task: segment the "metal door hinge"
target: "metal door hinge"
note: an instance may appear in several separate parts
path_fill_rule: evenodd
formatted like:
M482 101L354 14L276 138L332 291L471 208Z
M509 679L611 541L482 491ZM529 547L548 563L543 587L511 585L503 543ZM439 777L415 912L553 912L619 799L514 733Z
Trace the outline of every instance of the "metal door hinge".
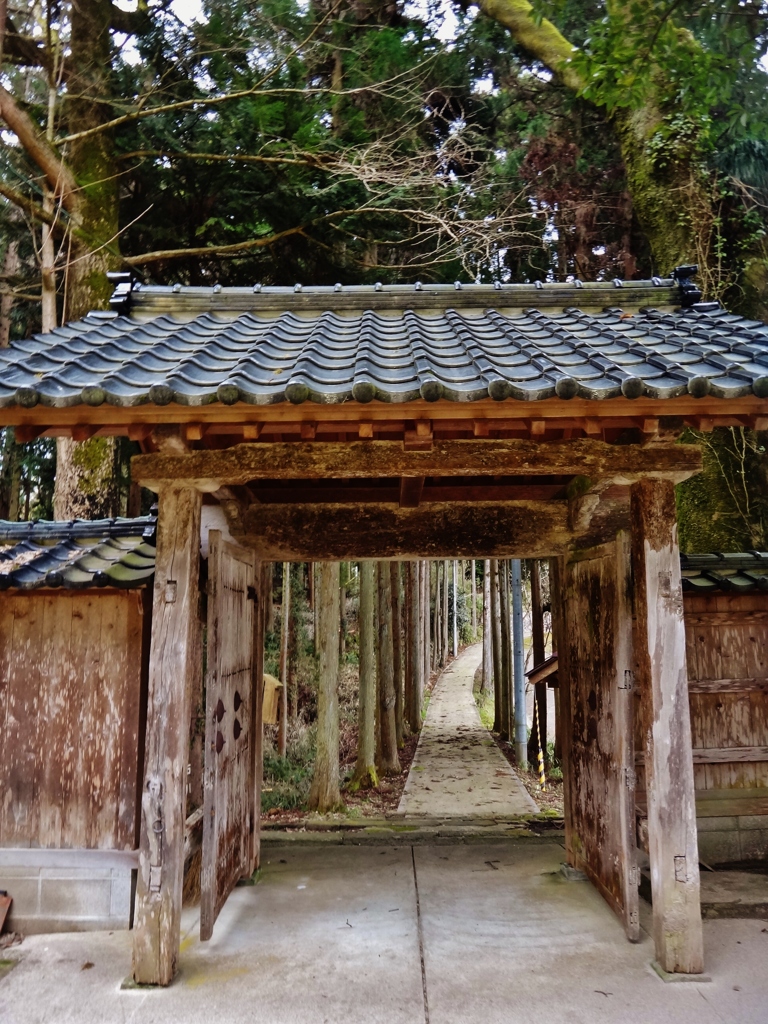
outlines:
M623 682L619 682L619 690L631 691L634 687L634 676L633 671L628 669L624 671L624 675Z
M636 786L637 778L635 770L629 766L624 768L625 785L627 789L634 790Z

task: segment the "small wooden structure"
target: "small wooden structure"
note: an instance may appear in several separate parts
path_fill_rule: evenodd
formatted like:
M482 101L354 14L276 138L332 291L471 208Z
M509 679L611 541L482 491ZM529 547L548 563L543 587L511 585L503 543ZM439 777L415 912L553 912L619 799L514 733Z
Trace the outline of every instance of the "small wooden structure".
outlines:
M0 523L0 755L0 888L9 890L14 899L10 926L24 932L80 928L129 927L139 832L138 806L144 738L151 602L148 598L154 573L154 518L135 520L62 523Z
M159 506L133 972L139 982L169 984L178 954L184 846L184 778L191 691L201 663L198 605L201 509L216 506L233 546L209 585L209 633L225 611L254 637L235 666L208 658L206 808L202 882L209 929L237 874L257 864L264 561L480 557L552 558L553 615L558 644L568 861L584 870L620 916L630 940L637 938L636 749L643 754L656 956L664 970L696 974L703 970L694 780L674 484L701 470L700 449L675 443L687 423L701 429L734 424L764 428L768 422L768 367L764 353L764 327L698 303L691 281L679 279L604 284L220 289L119 287L114 312L91 314L78 324L0 352L0 422L15 425L18 437L125 433L145 448L133 461L133 479L158 493ZM407 644L409 673L424 672L423 636L413 628ZM421 623L422 587L409 587L409 623ZM244 566L236 586L227 584L230 558ZM225 690L224 674L238 672L237 693ZM253 669L244 671L249 646Z
M711 865L768 859L768 553L745 553L682 555L682 576L696 808L701 861ZM639 812L644 810L643 765L638 766Z

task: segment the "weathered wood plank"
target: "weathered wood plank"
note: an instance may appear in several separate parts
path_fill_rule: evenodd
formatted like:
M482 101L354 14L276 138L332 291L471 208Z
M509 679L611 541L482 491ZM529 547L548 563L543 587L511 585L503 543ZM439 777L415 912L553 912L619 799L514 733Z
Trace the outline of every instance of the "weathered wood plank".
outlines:
M174 976L180 941L180 921L184 855L185 785L188 744L189 696L195 676L200 670L201 650L197 610L198 596L201 494L193 490L168 486L160 492L148 700L145 769L142 802L141 840L133 944L133 977L139 983L168 985Z
M201 889L200 937L203 942L210 939L217 916L238 879L248 874L251 854L252 765L251 728L253 713L253 655L256 585L254 553L222 540L221 531L209 532L206 712L202 881Z
M328 561L375 559L408 560L454 556L490 557L496 555L543 557L566 549L570 537L564 503L525 503L493 503L462 506L434 505L410 509L372 504L361 506L329 505L320 507L287 505L252 506L246 511L241 525L230 520L231 531L240 542L253 548L263 560Z
M629 941L639 941L639 928L634 795L632 659L631 568L629 535L621 532L610 550L599 548L594 559L581 559L565 566L565 630L559 648L566 653L569 677L560 684L567 687L570 712L569 765L574 778L567 790L570 808L567 844L569 863L584 870L622 921Z
M708 694L753 692L768 694L768 677L756 678L722 678L698 679L689 677L688 688L690 694Z
M731 747L703 748L693 748L692 753L693 765L699 765L761 762L768 761L768 746L729 746ZM636 764L645 764L644 755L636 754Z
M703 945L699 892L699 874L690 719L685 654L685 632L674 489L670 481L648 479L633 485L631 495L636 628L634 642L644 750L653 905L653 931L657 961L666 971L697 974L703 972Z
M244 484L257 479L296 479L467 476L574 474L592 479L612 478L616 483L630 483L649 473L679 481L701 470L701 453L698 446L669 444L647 446L612 446L601 441L576 439L563 441L537 442L522 440L466 440L436 441L431 449L405 451L401 442L373 441L241 444L222 451L197 451L186 454L158 453L133 457L131 465L133 479L156 491L164 481L215 490L220 486Z

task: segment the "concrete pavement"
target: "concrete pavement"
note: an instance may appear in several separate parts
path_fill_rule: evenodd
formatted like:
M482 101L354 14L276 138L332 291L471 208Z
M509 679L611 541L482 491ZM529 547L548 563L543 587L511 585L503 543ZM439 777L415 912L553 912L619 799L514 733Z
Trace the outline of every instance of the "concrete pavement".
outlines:
M762 1024L768 1020L768 924L760 920L704 922L709 984L665 984L651 971L652 943L644 932L641 944L629 945L616 918L588 882L566 882L557 872L564 853L559 843L530 839L487 844L427 846L271 846L258 885L236 889L223 910L210 943L198 942L196 912L185 911L179 979L167 990L124 990L119 986L130 970L130 933L124 932L36 936L0 955L20 962L0 982L0 1020L5 1024L316 1024L564 1024Z
M431 697L416 753L398 808L398 814L418 818L426 817L491 818L537 813L538 808L518 779L487 730L482 725L472 691L474 674L482 655L481 644L476 644L466 648L440 676Z

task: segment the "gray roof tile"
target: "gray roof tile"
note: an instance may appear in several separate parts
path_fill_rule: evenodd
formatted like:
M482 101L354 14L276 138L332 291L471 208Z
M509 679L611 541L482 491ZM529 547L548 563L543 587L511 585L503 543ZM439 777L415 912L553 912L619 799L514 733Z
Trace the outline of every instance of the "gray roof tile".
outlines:
M14 522L0 521L0 590L13 589L31 590L41 587L62 587L66 589L81 589L94 586L103 587L135 588L150 583L153 579L155 567L155 516L141 518L62 522Z
M604 285L488 288L480 286L381 289L266 289L256 295L245 289L143 288L133 293L128 314L97 312L53 332L18 342L0 352L0 403L65 407L82 403L130 406L151 402L199 406L218 401L266 405L282 401L336 403L350 400L402 402L418 398L474 401L488 396L533 401L555 396L603 399L616 396L670 398L690 392L728 398L754 393L768 398L768 326L721 310L668 312L644 308L627 315L614 306L597 312L555 304L570 295L592 307L611 292ZM649 283L629 282L616 295L631 301L654 290ZM541 308L516 306L534 295ZM670 289L655 290L663 304L670 302Z

